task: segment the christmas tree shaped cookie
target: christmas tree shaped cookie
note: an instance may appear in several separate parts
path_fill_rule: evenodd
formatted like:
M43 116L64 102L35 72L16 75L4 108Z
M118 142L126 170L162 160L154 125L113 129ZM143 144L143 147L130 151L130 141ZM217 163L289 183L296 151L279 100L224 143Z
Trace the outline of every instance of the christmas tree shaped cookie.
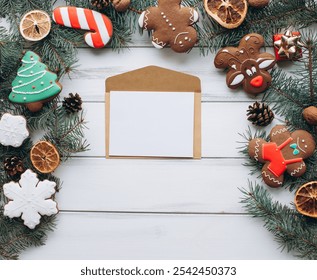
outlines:
M32 51L27 51L22 59L22 66L18 70L17 76L12 83L12 91L9 96L9 100L15 103L25 104L28 109L33 112L36 112L42 109L44 103L50 101L60 93L62 89L62 87L57 80L57 76L54 72L49 71L46 65L42 63L40 57Z

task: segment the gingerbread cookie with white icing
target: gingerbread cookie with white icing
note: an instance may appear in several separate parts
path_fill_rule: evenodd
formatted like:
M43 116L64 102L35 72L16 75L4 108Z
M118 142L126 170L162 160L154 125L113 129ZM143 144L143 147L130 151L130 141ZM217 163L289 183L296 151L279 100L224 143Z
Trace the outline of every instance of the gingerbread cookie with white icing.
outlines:
M262 171L262 176L265 183L271 187L281 187L284 181L284 173L286 172L294 177L300 177L306 172L306 166L304 160L312 156L316 148L316 144L312 135L304 130L297 130L291 133L286 126L281 125L277 125L270 131L270 138L271 142L267 142L263 139L259 138L252 139L249 144L248 150L250 157L264 164Z
M198 13L194 8L181 6L181 0L158 0L158 7L151 7L142 13L139 19L139 24L141 28L148 31L153 30L152 35L152 43L156 48L160 49L170 44L171 49L180 53L186 52L192 48L197 42L197 31L191 26L198 21Z
M242 38L238 47L225 47L218 52L214 60L214 64L216 68L221 68L228 69L226 81L228 87L234 89L241 87L249 94L256 95L266 90L271 83L272 78L268 70L273 68L276 62L274 55L264 52L260 53L260 48L264 46L264 39L261 35L254 33L246 35Z
M22 66L18 70L16 78L12 81L12 91L9 96L9 101L20 104L24 104L30 111L35 112L39 111L43 106L43 104L53 99L61 92L62 88L61 84L57 80L57 75L54 73L48 70L47 66L43 63L38 55L31 51L27 51L22 59Z

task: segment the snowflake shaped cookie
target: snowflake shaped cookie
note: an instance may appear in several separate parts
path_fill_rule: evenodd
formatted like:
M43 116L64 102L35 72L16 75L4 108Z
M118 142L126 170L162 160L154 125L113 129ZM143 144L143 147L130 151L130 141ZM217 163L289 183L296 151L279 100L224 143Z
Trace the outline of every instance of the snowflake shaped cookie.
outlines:
M31 229L34 229L40 222L41 215L45 215L49 216L58 213L57 203L51 199L52 196L55 192L56 183L48 180L41 181L37 178L37 174L28 169L21 176L21 178L18 183L12 181L11 183L4 184L3 188L5 196L11 200L4 206L4 215L11 218L20 217L24 220L24 224Z
M27 126L26 119L22 116L15 116L8 113L6 113L1 117L0 124L0 143L5 146L10 146L17 147L21 146L24 140L29 136L29 132L27 128Z

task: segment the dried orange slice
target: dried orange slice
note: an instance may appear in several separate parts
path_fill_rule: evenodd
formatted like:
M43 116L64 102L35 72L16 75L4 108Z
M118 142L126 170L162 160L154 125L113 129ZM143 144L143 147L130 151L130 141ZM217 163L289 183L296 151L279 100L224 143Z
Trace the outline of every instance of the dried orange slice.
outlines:
M20 24L20 32L23 37L27 40L32 41L37 41L41 40L46 37L49 33L51 28L51 21L50 17L46 12L39 10L34 10L27 13L23 16L21 21Z
M302 214L306 216L317 218L317 181L312 181L300 187L297 191L295 197L295 201L296 209Z
M235 28L242 24L246 16L248 7L247 0L204 0L205 9L209 15L221 25L226 28L231 29Z
M50 173L54 171L58 166L60 162L60 157L58 152L54 145L49 142L45 141L40 141L33 146L30 153L30 158L33 165L39 172L44 173Z

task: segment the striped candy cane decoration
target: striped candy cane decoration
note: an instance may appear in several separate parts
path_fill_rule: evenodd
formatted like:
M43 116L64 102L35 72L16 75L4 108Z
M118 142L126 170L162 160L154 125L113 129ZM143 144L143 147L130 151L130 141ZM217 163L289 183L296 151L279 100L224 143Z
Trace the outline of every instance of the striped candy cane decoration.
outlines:
M110 19L106 16L98 12L88 9L69 6L65 7L58 7L54 9L53 14L53 19L57 24L72 28L92 31L85 34L85 42L90 46L96 48L101 48L105 46L110 40L112 36L113 32L113 27Z

